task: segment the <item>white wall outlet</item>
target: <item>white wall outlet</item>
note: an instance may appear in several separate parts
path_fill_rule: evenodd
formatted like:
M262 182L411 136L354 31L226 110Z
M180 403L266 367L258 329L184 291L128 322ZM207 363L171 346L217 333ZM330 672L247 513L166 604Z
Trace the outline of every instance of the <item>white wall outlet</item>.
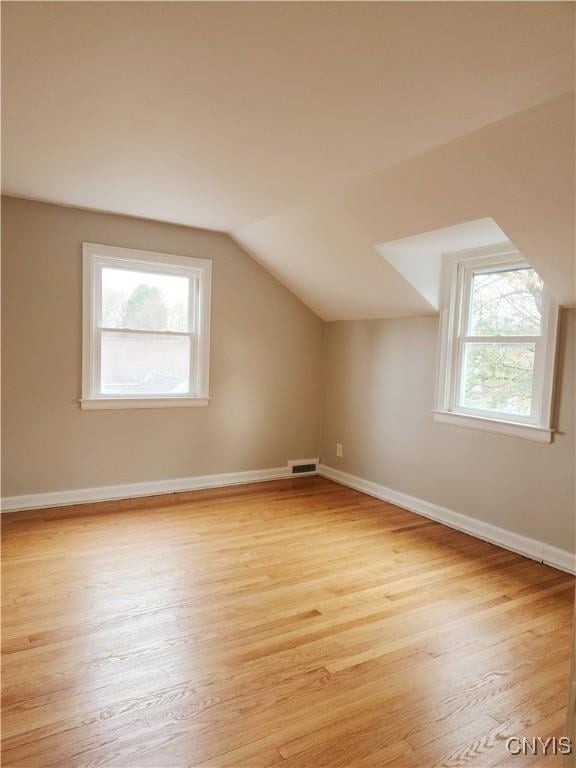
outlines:
M338 458L342 458L343 456L343 445L340 443L336 443L336 457Z

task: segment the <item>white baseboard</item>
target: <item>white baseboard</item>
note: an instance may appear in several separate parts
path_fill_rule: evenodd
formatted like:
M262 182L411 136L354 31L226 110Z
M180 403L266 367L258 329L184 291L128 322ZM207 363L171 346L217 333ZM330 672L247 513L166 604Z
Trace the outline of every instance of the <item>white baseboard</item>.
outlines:
M291 477L301 477L318 474L314 472L293 475L290 466L223 474L218 474L107 486L5 497L2 500L2 512L9 512L111 500L122 499L220 487L232 485L275 480Z
M462 514L370 481L321 464L319 468L319 474L336 482L431 519L481 539L570 573L576 573L576 554L552 546Z
M553 546L552 545L542 544L543 550L541 561L546 564L567 572L572 574L576 574L576 554L561 549Z
M292 475L291 466L232 473L207 475L146 482L4 497L1 506L1 512L6 512L63 506L86 503L167 494L288 478L319 474L334 481L416 513L481 539L570 573L576 573L576 555L569 552L490 524L339 470L320 464L317 472Z

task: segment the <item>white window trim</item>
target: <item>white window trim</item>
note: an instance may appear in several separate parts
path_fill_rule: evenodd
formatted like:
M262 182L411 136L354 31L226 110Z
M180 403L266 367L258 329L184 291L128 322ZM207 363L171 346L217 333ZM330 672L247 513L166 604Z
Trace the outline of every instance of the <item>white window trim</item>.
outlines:
M457 404L456 390L460 380L462 333L464 325L463 308L470 306L465 292L469 286L471 273L485 269L489 271L496 267L529 266L511 242L498 245L445 255L443 261L442 291L440 333L440 346L434 419L438 422L525 438L541 442L550 442L552 438L552 406L559 308L548 288L544 285L542 316L542 333L540 337L513 337L515 342L528 341L536 343L534 401L533 411L530 417L516 417L506 414L499 417L491 412L465 408ZM494 337L506 341L512 337Z
M83 243L83 334L82 395L80 403L82 410L180 407L187 406L207 406L209 401L210 309L211 295L211 260L178 256L135 249L90 243ZM198 310L196 314L198 326L193 330L198 343L191 345L191 370L195 372L194 393L174 395L107 395L99 392L100 304L97 298L100 290L101 272L104 266L128 269L167 272L196 278ZM183 335L172 331L169 335Z

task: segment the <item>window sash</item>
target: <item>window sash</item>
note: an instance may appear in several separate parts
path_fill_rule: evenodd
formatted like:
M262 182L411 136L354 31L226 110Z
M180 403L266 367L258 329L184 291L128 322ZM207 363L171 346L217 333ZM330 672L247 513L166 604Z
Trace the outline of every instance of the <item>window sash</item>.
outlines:
M208 260L172 256L107 246L100 246L84 243L84 324L83 381L82 400L176 400L186 398L208 398L208 372L210 305L210 286L211 264ZM103 333L119 333L137 336L143 334L168 337L188 336L190 352L188 391L183 393L125 394L110 394L102 392L102 380L101 363ZM188 331L177 331L151 328L111 327L102 323L102 272L104 268L187 277L189 286L188 305Z
M93 395L103 398L131 398L154 397L170 398L196 395L198 390L198 359L197 328L198 324L197 311L198 276L180 268L153 263L125 262L118 261L118 265L98 259L94 276L96 289L95 304L94 353L92 362L93 378ZM102 374L101 370L102 350L102 332L133 334L152 334L162 336L188 336L190 340L190 353L188 386L185 393L175 393L164 392L147 395L128 393L103 393L102 388ZM130 327L118 328L102 325L103 292L102 285L102 271L106 269L167 274L184 277L188 280L188 322L190 330L186 332L178 332L165 329L139 329Z
M523 260L517 260L513 262L505 262L500 264L480 265L468 265L462 264L458 267L460 303L459 310L459 321L458 325L460 337L473 336L468 332L472 322L473 288L474 276L481 274L492 274L500 272L509 272L533 268ZM542 335L544 319L544 294L541 314L541 325L539 334L528 334L532 339ZM488 338L503 338L495 334ZM519 336L516 338L524 338Z
M101 326L97 329L102 332L130 334L141 334L169 336L194 336L195 332L185 331L175 331L151 329L140 329L128 327L119 327Z
M554 369L556 329L558 309L545 285L543 291L540 334L523 336L473 335L469 334L472 292L472 282L475 274L531 268L514 249L503 246L499 249L484 249L452 255L450 274L445 272L445 292L437 401L437 411L483 417L496 421L514 422L527 425L549 427L551 415L551 398ZM475 343L512 345L529 343L535 345L531 409L530 416L471 408L462 404L460 395L462 387L465 344Z
M512 262L506 261L502 264L470 265L458 265L458 282L460 301L458 306L459 314L457 326L459 330L455 346L454 374L452 383L451 402L452 411L523 423L538 424L540 407L542 375L542 327L544 319L542 314L541 331L540 335L516 336L490 335L469 335L468 330L471 324L472 302L472 288L475 275L485 273L506 272L530 267L524 260L516 260ZM531 410L529 415L512 414L502 411L476 408L463 404L464 362L466 345L470 343L500 344L510 346L530 343L535 345L531 400Z

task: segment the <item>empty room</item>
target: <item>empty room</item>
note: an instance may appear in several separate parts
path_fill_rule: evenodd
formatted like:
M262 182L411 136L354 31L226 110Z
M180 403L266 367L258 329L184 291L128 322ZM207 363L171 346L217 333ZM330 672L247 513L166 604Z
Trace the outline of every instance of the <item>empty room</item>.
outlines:
M576 766L576 668L574 664L574 592L576 568L575 367L576 363L574 2L152 2L2 1L2 765L6 768L509 768Z

